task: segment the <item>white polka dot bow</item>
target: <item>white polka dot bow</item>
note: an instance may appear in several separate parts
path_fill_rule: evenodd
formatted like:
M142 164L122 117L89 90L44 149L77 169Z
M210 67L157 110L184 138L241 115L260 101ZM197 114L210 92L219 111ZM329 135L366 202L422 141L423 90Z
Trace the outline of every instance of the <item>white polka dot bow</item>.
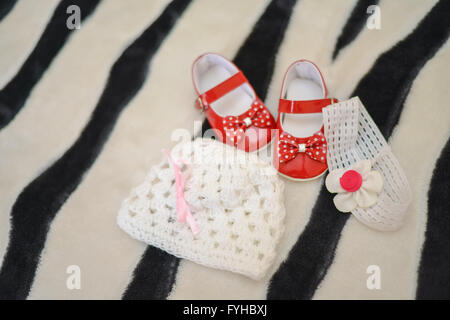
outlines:
M295 158L297 154L303 152L311 158L322 163L326 163L326 159L327 145L326 140L323 134L319 131L312 136L307 139L305 143L298 143L305 138L296 138L291 136L284 133L280 136L280 139L278 143L279 151L279 158L280 162L286 162L291 160Z
M241 139L248 127L252 125L256 127L262 128L266 128L272 125L272 121L269 112L256 100L249 109L244 113L238 116L227 116L223 118L223 125L228 139L234 139L234 143L238 143Z

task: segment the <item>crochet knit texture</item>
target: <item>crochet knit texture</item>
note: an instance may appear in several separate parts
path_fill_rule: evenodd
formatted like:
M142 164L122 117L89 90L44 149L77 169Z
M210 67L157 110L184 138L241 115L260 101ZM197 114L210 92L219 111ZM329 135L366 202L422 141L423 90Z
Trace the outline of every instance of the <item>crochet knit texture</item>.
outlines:
M331 105L323 109L325 134L328 145L327 161L330 171L341 168L346 169L356 162L367 159L372 161L372 169L378 171L384 178L383 188L375 205L364 209L358 207L351 213L360 221L370 227L382 231L393 231L402 226L407 208L411 201L411 193L409 184L403 170L383 136L357 96L346 101Z
M184 195L200 231L195 238L188 225L177 220L176 199L173 168L166 159L159 164L151 168L143 183L133 189L129 197L123 201L117 220L120 227L134 238L161 249L178 257L187 259L206 266L239 273L259 280L267 271L275 257L277 244L284 230L283 224L285 213L283 198L284 185L279 179L274 169L255 155L247 153L213 140L199 138L194 141L182 142L175 146L171 153L182 169L185 182Z

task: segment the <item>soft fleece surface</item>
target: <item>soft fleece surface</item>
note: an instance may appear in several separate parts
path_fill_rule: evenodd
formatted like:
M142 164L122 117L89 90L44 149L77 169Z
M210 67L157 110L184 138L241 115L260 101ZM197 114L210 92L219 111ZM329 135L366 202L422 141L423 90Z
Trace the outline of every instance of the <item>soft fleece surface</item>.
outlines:
M358 0L247 0L159 0L107 1L7 0L0 5L0 207L0 299L383 299L450 298L450 186L450 115L448 111L450 96L449 0L425 0L370 1ZM320 67L332 96L343 99L358 95L384 134L405 170L412 188L413 198L404 227L397 232L383 233L370 230L352 217L336 211L321 179L302 183L286 182L286 228L274 266L263 280L256 281L228 272L211 269L172 256L132 239L116 226L116 215L121 201L161 156L160 149L172 147L171 133L178 128L187 128L194 137L209 128L193 107L194 94L190 76L190 64L200 54L207 51L220 53L232 59L245 73L259 95L275 115L282 76L291 62L300 58L310 59ZM70 31L65 27L66 7L72 4L80 5L83 19L81 29ZM366 27L367 7L377 2L381 10L381 30L370 30ZM67 290L67 268L70 264L81 267L81 290ZM378 265L381 271L381 289L369 290L366 285L368 265Z

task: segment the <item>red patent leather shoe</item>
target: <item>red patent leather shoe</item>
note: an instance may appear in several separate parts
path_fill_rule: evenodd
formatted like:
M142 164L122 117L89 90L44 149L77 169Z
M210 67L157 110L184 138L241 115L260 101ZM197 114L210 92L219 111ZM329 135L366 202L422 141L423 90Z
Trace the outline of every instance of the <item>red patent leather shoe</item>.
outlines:
M273 158L273 164L280 174L292 180L301 181L311 180L319 177L326 172L328 167L326 158L327 148L323 125L322 109L338 100L327 98L327 89L322 75L315 64L306 60L300 60L293 63L288 69L284 77L280 95L277 126L278 130L275 139Z
M196 106L204 112L209 123L218 139L223 142L249 152L257 151L267 146L272 140L272 133L276 128L276 123L270 112L259 98L241 70L229 60L217 54L207 53L196 59L192 67L192 78L197 95Z

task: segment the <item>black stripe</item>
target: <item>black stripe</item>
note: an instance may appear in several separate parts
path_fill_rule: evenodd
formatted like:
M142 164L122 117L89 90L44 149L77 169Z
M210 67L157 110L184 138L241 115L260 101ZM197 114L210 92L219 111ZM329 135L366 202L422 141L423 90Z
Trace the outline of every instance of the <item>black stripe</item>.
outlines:
M180 259L152 246L148 246L142 258L133 273L133 280L127 288L122 298L128 300L140 300L149 299L158 300L166 299L172 289L176 276Z
M350 215L337 212L332 201L332 196L323 186L308 223L295 244L292 248L287 258L281 265L270 281L267 295L267 299L311 299L316 289L325 275L334 258L335 250L339 240L341 231Z
M10 240L0 273L0 299L23 299L27 297L34 278L42 250L44 247L51 222L63 204L80 183L83 177L95 161L109 137L119 116L122 111L143 85L148 73L150 61L190 1L186 0L174 0L167 7L151 26L150 26L127 48L113 65L105 88L89 121L76 141L55 163L24 188L12 208Z
M341 49L345 48L348 45L355 39L364 27L369 16L367 13L367 8L371 5L377 5L380 0L358 0L347 21L336 43L332 56L333 60L337 57Z
M369 112L379 126L385 137L389 137L398 121L406 97L416 76L427 61L431 58L447 39L450 31L450 24L447 18L450 10L450 1L441 0L431 10L412 33L378 58L374 65L360 82L352 95L360 97ZM310 220L286 259L274 275L269 286L268 293L268 299L310 299L319 285L333 261L335 250L338 244L342 230L349 215L340 213L335 209L332 200L332 196L323 185L311 215Z
M83 22L96 8L100 0L64 0L59 3L39 40L37 44L18 72L0 92L0 129L6 126L16 115L24 105L33 88L40 79L62 47L63 47L70 35L77 29L69 30L66 25L66 21L69 16L66 12L67 7L71 5L78 5L81 10L81 18Z
M282 41L291 16L292 12L297 0L272 0L264 12L239 50L234 59L234 63L242 70L260 98L264 101L272 76L275 63L275 57ZM205 120L202 127L201 136L207 130L211 128L207 120Z
M297 1L295 0L273 0L268 6L265 11L256 24L244 43L239 50L234 59L237 66L242 70L260 98L264 101L272 76L275 63L275 57L278 51L288 25L294 7Z
M418 272L418 282L416 296L417 299L450 299L450 216L448 213L448 209L450 202L450 140L448 140L436 164L428 193L428 210L427 225L425 235L425 241L423 245L421 260Z
M17 2L17 0L4 0L0 2L0 21L11 11Z
M423 19L412 33L378 58L375 64L368 73L359 83L352 95L360 97L375 122L379 127L384 136L389 138L400 117L404 102L416 77L427 61L431 59L448 38L450 33L450 1L440 0Z

